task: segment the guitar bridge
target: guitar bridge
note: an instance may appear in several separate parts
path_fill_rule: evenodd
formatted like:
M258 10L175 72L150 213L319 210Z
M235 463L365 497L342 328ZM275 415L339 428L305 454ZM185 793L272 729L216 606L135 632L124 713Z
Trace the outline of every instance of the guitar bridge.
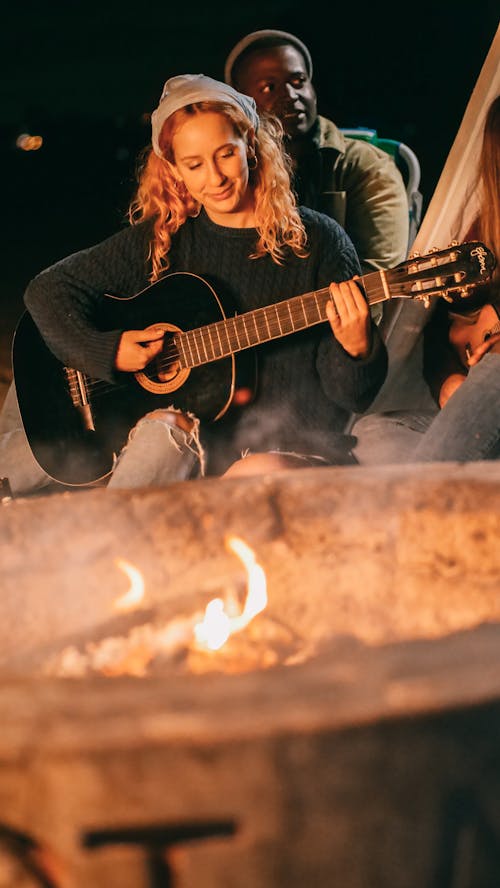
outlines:
M95 431L95 426L93 420L90 403L88 396L86 377L82 372L65 366L64 370L68 384L68 390L74 407L79 412L82 419L83 428L88 431Z

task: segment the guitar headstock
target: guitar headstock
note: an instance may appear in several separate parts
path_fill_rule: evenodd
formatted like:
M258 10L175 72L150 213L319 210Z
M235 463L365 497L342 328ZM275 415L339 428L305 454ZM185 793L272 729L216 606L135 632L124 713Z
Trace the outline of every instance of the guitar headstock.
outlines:
M489 281L496 265L496 257L482 242L472 241L459 244L452 244L446 249L432 251L422 256L414 255L403 261L394 268L385 272L386 279L392 298L404 297L418 299L428 306L431 298L440 296L452 302L456 297L465 298L480 284Z

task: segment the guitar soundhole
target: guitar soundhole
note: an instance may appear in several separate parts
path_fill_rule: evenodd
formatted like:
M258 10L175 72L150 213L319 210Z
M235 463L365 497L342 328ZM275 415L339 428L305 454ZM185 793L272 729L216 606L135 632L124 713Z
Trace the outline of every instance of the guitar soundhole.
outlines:
M135 376L139 384L146 390L156 394L161 394L175 391L183 385L190 374L190 368L182 368L179 355L176 347L173 333L182 331L168 323L154 323L154 329L162 328L169 335L165 335L163 351L154 360L150 362L144 370L137 372Z

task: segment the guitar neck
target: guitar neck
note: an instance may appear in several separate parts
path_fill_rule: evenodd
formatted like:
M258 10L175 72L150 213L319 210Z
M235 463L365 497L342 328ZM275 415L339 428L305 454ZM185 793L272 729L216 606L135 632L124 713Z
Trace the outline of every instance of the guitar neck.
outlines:
M330 298L329 288L324 288L273 304L185 332L175 334L174 338L179 354L180 363L183 368L189 368L207 363L314 326L327 320L326 306ZM391 298L383 270L363 275L359 280L364 289L367 301L369 305Z

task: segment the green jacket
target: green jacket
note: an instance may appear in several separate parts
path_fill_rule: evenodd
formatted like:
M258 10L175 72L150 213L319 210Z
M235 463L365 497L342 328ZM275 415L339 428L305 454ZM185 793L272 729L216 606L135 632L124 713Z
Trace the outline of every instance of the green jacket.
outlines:
M343 226L352 240L359 257L363 273L383 268L391 268L406 258L409 238L409 207L403 178L392 157L384 151L365 141L347 137L328 119L320 116L312 132L312 149L301 161L297 171L295 185L300 202L333 218Z

